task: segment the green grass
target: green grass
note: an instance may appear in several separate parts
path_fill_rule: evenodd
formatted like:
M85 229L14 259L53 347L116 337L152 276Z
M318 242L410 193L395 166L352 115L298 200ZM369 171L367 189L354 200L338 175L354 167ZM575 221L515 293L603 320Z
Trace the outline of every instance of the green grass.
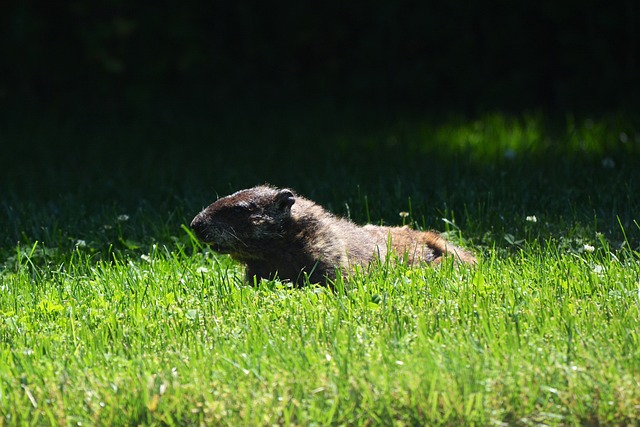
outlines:
M536 114L518 116L488 115L473 121L450 117L438 122L415 116L381 119L376 113L328 113L323 109L291 116L226 116L216 121L182 118L154 124L75 126L44 119L38 127L17 123L8 127L7 138L14 143L3 160L0 251L0 425L390 425L640 425L640 132L637 121L621 116L553 121ZM387 265L372 266L337 284L335 292L311 286L298 291L278 282L264 282L253 288L242 283L242 266L199 245L184 226L202 206L231 190L267 181L292 188L359 222L384 222L445 231L455 242L472 249L482 258L477 267L458 269L448 264L432 269ZM106 158L108 167L97 167L97 160Z

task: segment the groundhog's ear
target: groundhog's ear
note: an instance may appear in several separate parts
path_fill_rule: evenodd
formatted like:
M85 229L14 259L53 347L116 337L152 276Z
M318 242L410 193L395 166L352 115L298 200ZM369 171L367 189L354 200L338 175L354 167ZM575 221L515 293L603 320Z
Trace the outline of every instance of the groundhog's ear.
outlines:
M288 209L292 208L291 207L295 202L295 197L292 191L288 189L283 189L278 192L276 199L276 204L279 208L283 210Z

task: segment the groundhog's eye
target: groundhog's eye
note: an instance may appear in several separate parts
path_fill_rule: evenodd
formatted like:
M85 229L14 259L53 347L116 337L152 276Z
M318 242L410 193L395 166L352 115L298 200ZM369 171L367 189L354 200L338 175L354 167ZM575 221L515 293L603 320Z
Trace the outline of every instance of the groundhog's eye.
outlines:
M258 215L251 215L250 214L249 219L253 224L260 224L264 222L264 218L262 216Z

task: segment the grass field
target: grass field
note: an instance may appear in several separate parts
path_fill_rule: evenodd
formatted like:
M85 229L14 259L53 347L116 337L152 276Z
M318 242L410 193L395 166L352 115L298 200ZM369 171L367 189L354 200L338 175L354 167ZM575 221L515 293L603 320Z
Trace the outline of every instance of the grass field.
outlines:
M640 121L629 115L549 119L540 114L507 115L491 114L472 119L449 116L438 119L412 114L390 116L376 111L304 107L282 110L228 111L210 116L183 116L167 111L159 117L82 116L83 120L46 115L34 121L12 120L5 127L0 170L0 425L640 425ZM364 269L346 281L337 281L335 292L312 286L299 290L278 282L244 285L241 265L198 245L185 226L203 206L233 190L266 182L290 188L359 223L403 224L446 232L451 240L475 252L481 260L477 267L409 268L384 264Z

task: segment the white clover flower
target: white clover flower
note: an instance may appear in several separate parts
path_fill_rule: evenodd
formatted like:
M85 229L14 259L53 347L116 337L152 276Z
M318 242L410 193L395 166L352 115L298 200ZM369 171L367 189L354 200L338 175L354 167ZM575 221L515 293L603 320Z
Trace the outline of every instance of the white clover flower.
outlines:
M516 158L517 154L517 153L514 149L510 148L504 151L504 158L508 160L513 160Z
M526 221L529 222L537 223L537 217L535 215L531 215L526 217Z
M583 250L586 252L593 253L595 251L595 247L591 245L587 244L584 244L583 246Z
M625 143L627 143L629 139L628 135L624 132L622 132L619 134L619 138L620 142L627 144Z
M124 222L129 220L129 216L125 214L122 214L117 217L117 221Z
M602 161L602 167L606 169L614 169L615 167L615 161L610 157L605 157Z
M403 218L405 218L409 216L409 213L405 211L401 211L400 213L399 211L399 216Z
M86 247L87 245L85 240L79 239L77 241L76 239L75 246L78 247Z
M142 254L144 255L141 255L141 259L147 262L151 262L152 260L150 256L146 254Z

